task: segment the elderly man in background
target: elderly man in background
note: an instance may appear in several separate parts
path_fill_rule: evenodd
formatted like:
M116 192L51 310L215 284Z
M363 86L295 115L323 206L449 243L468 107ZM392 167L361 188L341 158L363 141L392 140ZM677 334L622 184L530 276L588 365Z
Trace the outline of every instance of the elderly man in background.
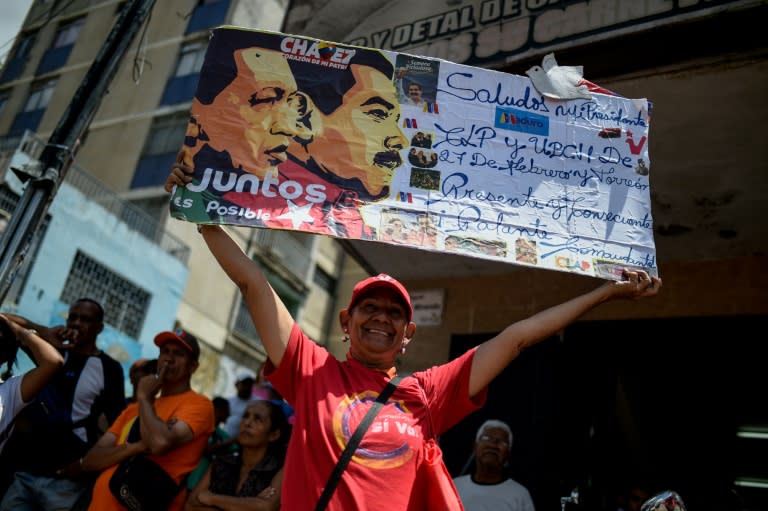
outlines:
M455 478L454 481L466 511L534 511L534 505L528 490L520 484L509 478L506 472L506 465L510 455L513 435L508 425L500 420L488 420L478 429L474 446L475 469L473 473Z

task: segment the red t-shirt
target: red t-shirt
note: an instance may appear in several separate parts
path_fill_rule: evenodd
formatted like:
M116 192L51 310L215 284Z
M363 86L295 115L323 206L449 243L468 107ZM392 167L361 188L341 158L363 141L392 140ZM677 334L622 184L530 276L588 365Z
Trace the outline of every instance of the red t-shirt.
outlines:
M265 367L265 376L295 409L296 419L287 454L281 505L282 511L306 511L314 508L329 477L349 439L371 405L390 379L387 372L369 369L350 357L342 363L315 343L294 325L286 351L278 368L269 363ZM418 453L424 436L430 437L431 421L434 425L434 434L438 436L485 403L486 390L471 399L468 394L470 370L474 349L458 358L403 379L368 429L343 475L328 506L328 511L338 511L380 509L385 502L388 511L406 511L419 459Z

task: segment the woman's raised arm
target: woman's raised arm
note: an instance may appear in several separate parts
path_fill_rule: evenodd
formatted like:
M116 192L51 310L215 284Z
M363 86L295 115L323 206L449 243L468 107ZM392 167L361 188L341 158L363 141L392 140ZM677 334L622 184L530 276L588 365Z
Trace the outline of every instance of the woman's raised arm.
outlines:
M470 380L469 396L473 396L484 388L513 360L525 349L549 337L573 322L587 312L603 302L618 299L635 299L653 296L657 294L662 284L659 278L649 277L645 271L625 271L626 280L618 282L610 281L591 291L560 304L544 310L530 317L511 324L495 337L485 342L478 347L473 359Z
M200 230L209 249L223 270L238 287L242 294L269 358L275 366L279 365L285 351L294 322L293 318L259 267L220 225L202 225ZM182 163L175 163L165 185L165 189L170 192L174 186L183 186L190 182L192 168ZM183 161L181 155L177 161Z
M24 349L28 350L37 366L23 375L20 389L22 400L27 403L34 398L58 371L64 364L63 357L55 347L40 337L36 331L27 329L22 327L10 317L0 315L0 320L6 321Z

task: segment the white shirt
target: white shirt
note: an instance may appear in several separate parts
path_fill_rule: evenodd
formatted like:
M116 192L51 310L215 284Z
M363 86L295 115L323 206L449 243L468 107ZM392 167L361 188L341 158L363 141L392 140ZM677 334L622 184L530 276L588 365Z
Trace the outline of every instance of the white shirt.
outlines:
M0 384L0 433L2 433L15 417L28 403L24 403L21 394L21 388L22 376L14 376ZM0 452L2 452L3 447L9 435L0 441Z
M473 482L470 475L455 477L454 482L466 511L535 511L532 499L527 489L522 485L511 479L495 484L478 484Z

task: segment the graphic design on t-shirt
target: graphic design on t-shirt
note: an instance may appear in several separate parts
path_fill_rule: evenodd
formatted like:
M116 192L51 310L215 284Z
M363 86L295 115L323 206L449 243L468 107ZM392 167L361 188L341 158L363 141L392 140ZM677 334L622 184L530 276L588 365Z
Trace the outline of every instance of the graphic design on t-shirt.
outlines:
M414 425L414 418L412 412L406 408L403 402L390 400L377 415L366 432L353 457L355 462L368 467L383 469L399 467L409 461L414 456L414 447L420 443L422 435L420 426ZM345 448L350 438L378 396L377 392L367 391L353 396L348 396L339 402L333 417L333 429L336 440L341 449Z

